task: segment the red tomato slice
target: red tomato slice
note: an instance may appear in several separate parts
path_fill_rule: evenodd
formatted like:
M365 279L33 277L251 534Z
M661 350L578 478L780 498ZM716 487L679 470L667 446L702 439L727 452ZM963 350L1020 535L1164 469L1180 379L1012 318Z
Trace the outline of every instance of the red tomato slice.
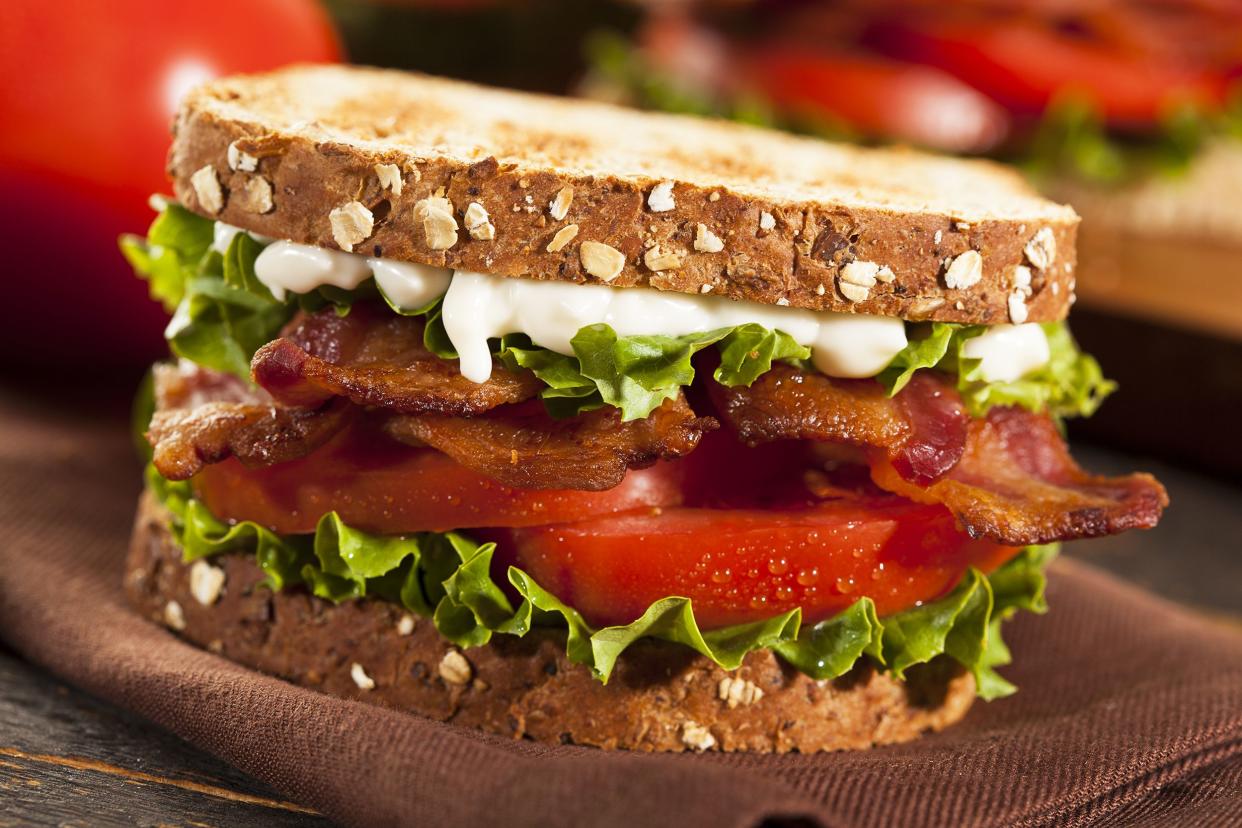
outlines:
M661 463L648 469L629 472L620 486L601 492L513 489L464 468L439 451L405 446L361 429L349 429L305 458L264 468L248 469L234 459L205 468L193 480L196 493L213 514L226 520L251 520L284 534L311 533L322 515L335 509L348 524L372 533L398 533L503 526L524 526L575 521L630 510L680 504L682 470L674 463Z
M1115 124L1147 125L1155 122L1173 102L1188 101L1212 105L1222 104L1228 92L1229 81L1225 76L1158 61L1139 55L1122 54L1097 43L1027 22L955 22L930 24L920 27L902 24L878 27L867 36L868 43L902 58L924 62L945 70L1017 113L1038 116L1057 94L1070 90L1086 95L1096 104L1104 118Z
M749 75L765 99L787 115L839 121L870 137L904 141L954 152L982 152L997 146L1008 132L1008 116L1000 107L971 87L935 68L885 59L814 51L789 44L781 44L754 51L748 59Z
M597 625L624 624L638 617L652 602L667 596L691 597L699 624L707 629L764 619L801 606L806 624L829 618L864 595L874 599L880 615L895 613L941 596L955 585L971 564L989 572L1017 551L963 535L943 507L918 505L894 496L839 499L788 511L673 508L657 513L617 516L564 525L487 531L485 537L498 541L498 563L519 565L545 587Z

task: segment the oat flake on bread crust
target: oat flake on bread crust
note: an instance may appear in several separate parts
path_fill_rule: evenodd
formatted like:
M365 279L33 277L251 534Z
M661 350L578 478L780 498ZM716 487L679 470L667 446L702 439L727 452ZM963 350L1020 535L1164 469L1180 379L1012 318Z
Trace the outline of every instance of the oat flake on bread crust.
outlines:
M229 151L259 158L272 185L273 209L260 215L227 198L216 218L268 236L335 248L329 214L338 205L357 200L378 217L374 232L355 252L516 277L600 282L582 266L578 243L550 244L562 223L578 225L581 239L607 245L624 255L624 267L609 284L695 293L712 283L715 295L797 307L986 324L1008 321L1006 272L1027 261L1028 244L1056 251L1057 266L1042 273L1025 304L1029 322L1064 318L1072 295L1077 217L1073 210L1037 196L1015 172L991 163L941 158L909 150L856 148L720 121L634 111L609 105L498 90L408 73L357 68L306 66L209 82L186 97L177 119L169 166L177 196L192 209L201 209L191 179L211 164L225 193L241 188L247 173L229 168ZM431 198L446 198L458 223L473 202L491 217L495 238L477 238L463 232L452 245L430 244L414 205ZM884 262L895 276L855 301L820 286L837 284L841 270L853 261ZM984 262L980 282L958 290L942 283L943 263L975 250ZM653 271L644 265L644 250L687 250L679 268ZM720 253L695 250L696 229L702 224L724 243ZM404 187L381 186L376 165L392 165L406 172ZM653 189L671 183L672 199L657 199L658 212L647 206Z

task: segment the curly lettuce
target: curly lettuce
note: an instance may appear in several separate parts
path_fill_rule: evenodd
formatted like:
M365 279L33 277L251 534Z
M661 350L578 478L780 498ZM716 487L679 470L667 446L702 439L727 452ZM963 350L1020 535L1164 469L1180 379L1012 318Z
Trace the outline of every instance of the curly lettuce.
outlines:
M967 341L985 332L985 327L936 322L926 327L923 335L912 337L908 344L876 378L892 396L900 391L918 370L933 369L956 376L958 390L967 409L974 416L982 416L994 405L1019 405L1035 412L1046 411L1059 420L1070 417L1090 416L1116 388L1116 383L1105 378L1097 361L1079 349L1065 322L1041 323L1049 344L1050 358L1046 365L1014 381L988 382L982 377L981 360L964 357L963 350Z
M232 550L253 549L266 586L276 591L301 584L319 597L336 603L370 597L397 603L411 612L431 619L440 635L464 649L485 644L495 635L523 636L538 626L564 629L569 660L587 667L599 681L607 683L622 652L641 638L654 638L688 647L726 669L736 669L749 651L771 649L795 668L819 680L845 675L864 656L900 678L908 668L946 654L973 672L980 697L993 700L1016 689L995 671L1010 659L1000 635L1000 623L1020 609L1044 612L1044 570L1056 547L1030 547L988 576L972 568L956 588L942 599L881 619L871 599L863 597L833 618L805 627L798 608L758 622L705 631L698 625L690 598L674 596L659 599L629 624L598 628L517 566L506 570L507 590L493 578L494 543L481 544L458 532L379 536L350 527L335 512L322 516L313 535L283 536L250 521L229 525L212 516L193 496L189 484L169 482L149 468L147 484L172 515L172 530L187 562Z
M344 312L352 298L333 294L331 287L280 302L257 278L253 264L264 246L247 233L235 233L224 255L212 247L215 223L169 201L152 224L145 239L127 234L119 240L120 249L137 273L147 279L152 297L162 303L173 315L164 333L173 353L205 367L249 379L251 358L256 350L274 338L299 307L316 309L332 301Z

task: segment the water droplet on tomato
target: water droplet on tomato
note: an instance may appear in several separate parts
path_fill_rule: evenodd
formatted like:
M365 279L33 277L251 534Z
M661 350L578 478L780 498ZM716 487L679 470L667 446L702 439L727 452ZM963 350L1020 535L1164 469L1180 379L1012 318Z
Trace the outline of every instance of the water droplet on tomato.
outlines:
M855 582L853 578L843 578L839 577L835 580L834 585L837 591L842 594L848 594L854 591L855 587Z
M767 596L763 595L755 595L750 600L750 607L753 609L761 609L765 607L767 603Z
M759 577L759 570L756 568L751 568L746 573L748 578L755 579Z
M781 601L790 601L794 595L794 590L789 585L783 585L776 588L775 597Z
M787 558L779 558L769 559L767 566L769 573L776 575L781 575L786 573L789 568L789 564Z
M818 566L799 570L796 576L796 581L803 586L810 586L818 582L820 575Z
M730 568L723 568L714 571L711 576L711 580L715 583L722 584L729 582L732 578L732 574Z

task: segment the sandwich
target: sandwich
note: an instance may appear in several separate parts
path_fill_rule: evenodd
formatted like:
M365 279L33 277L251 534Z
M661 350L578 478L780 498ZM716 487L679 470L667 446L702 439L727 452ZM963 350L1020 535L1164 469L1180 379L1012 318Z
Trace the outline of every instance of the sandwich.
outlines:
M1154 526L1168 498L1151 476L1096 477L1075 464L1059 431L1063 418L1091 414L1113 387L1064 327L1074 288L1076 216L994 164L832 144L730 123L512 92L394 71L339 67L292 67L269 74L214 80L189 94L177 115L168 166L173 188L145 238L122 239L124 253L173 315L165 332L174 358L153 368L152 412L142 418L151 456L127 565L126 592L137 609L210 652L306 686L516 738L639 750L820 751L904 741L960 720L975 699L1011 694L1001 622L1020 611L1043 612L1045 569L1059 542Z

